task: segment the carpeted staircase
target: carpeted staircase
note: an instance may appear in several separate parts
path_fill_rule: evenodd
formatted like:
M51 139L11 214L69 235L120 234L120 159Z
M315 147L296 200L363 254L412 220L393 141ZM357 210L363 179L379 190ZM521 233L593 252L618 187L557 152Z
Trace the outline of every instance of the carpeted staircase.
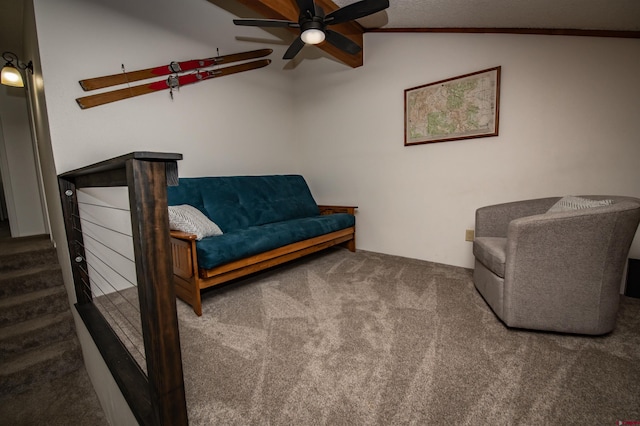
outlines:
M66 375L83 367L83 362L80 347L75 332L73 320L57 257L48 236L42 236L7 240L0 242L0 397L12 394L18 394Z

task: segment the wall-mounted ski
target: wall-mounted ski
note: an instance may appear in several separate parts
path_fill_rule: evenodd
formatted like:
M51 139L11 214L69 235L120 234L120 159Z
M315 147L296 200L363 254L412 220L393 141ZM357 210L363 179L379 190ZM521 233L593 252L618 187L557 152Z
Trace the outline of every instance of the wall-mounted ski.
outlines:
M125 88L113 91L86 96L76 99L80 107L84 109L153 92L177 88L184 85L190 84L209 79L228 75L249 70L265 67L272 61L268 59L263 59L232 66L210 70L198 71L190 74L178 76L170 76L165 80Z
M82 80L78 82L85 91L108 87L161 76L219 65L224 65L230 63L267 56L272 53L273 49L260 49L257 50L202 59L179 62L171 62L170 64L148 69L121 73L112 75Z

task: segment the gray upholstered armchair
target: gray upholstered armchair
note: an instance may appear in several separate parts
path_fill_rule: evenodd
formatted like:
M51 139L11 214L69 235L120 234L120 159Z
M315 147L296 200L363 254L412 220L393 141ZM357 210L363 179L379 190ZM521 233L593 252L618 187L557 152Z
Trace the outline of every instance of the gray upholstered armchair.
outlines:
M640 220L640 199L616 196L582 196L591 200L613 200L611 205L547 213L562 198L558 197L521 201L485 207L476 210L476 236L473 246L475 259L474 282L477 289L498 317L509 327L598 335L610 332L615 326L623 272L630 247Z

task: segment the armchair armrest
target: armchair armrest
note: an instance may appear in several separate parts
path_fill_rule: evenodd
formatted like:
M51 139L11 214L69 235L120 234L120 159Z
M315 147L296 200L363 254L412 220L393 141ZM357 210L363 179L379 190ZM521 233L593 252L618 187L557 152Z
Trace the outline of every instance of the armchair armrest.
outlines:
M559 200L559 197L546 198L520 201L494 205L483 207L476 210L475 225L476 226L475 233L476 237L507 237L508 228L511 221L519 218L541 214L545 213L553 204Z
M623 201L609 206L598 207L535 215L514 219L508 226L507 262L515 256L522 257L518 262L522 263L526 260L545 259L561 262L561 266L565 268L568 258L575 260L583 256L584 269L594 266L599 267L603 264L610 264L615 256L623 252L621 258L624 263L638 224L638 204ZM594 258L601 255L607 258L594 262Z
M562 301L571 300L573 308L569 316L578 323L588 325L606 313L615 313L619 298L619 288L628 252L638 220L633 218L633 212L619 205L525 217L513 220L509 226L507 242L504 282L504 293L510 295L511 301L505 314L508 321L516 321L516 316L537 316L541 318L562 317L558 312L566 312L568 308ZM593 310L603 313L594 316ZM604 322L610 323L611 317Z
M320 213L321 215L325 215L337 213L342 213L355 214L355 209L357 209L357 206L339 206L323 205L319 205Z

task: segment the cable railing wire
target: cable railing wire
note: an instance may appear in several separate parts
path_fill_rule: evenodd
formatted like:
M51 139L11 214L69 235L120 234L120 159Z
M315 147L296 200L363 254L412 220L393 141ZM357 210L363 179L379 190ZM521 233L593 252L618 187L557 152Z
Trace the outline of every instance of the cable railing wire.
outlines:
M88 238L104 247L108 249L112 252L133 263L136 261L133 259L128 257L122 253L105 244L97 239L90 235L85 232L83 235Z
M134 304L128 299L121 294L120 291L116 290L106 278L94 267L87 262L88 267L94 271L107 285L114 289L114 292L106 293L96 282L95 288L99 289L102 295L111 301L111 298L107 295L112 294L116 294L127 302L136 313L139 314L139 307ZM91 282L87 283L83 278L83 282L89 290L91 295L95 294L91 287ZM80 269L84 272L85 276L89 278L89 282L91 279L88 271L80 267ZM135 324L131 323L131 325L135 327ZM114 303L114 307L118 308L117 307Z
M144 340L142 335L141 324L136 322L133 316L140 315L140 308L137 300L133 301L126 297L102 271L111 271L121 278L133 288L137 288L137 283L128 278L100 255L86 245L86 239L107 249L109 253L113 253L128 262L135 264L135 260L101 241L98 236L93 235L82 229L83 225L90 224L113 233L131 238L132 235L112 228L81 216L79 210L77 214L73 214L73 228L83 236L83 241L76 240L75 242L85 253L86 269L79 264L79 268L86 278L81 278L85 293L91 298L113 327L122 342L133 353L137 354L142 358L134 357L146 373L145 353L140 348L140 343ZM90 205L102 208L109 208L121 211L129 211L125 209L93 204L84 202L79 204ZM105 269L96 267L93 262L99 262ZM94 261L89 263L88 256Z
M99 285L94 286L101 289L102 295L117 293L121 297L132 307L135 312L140 313L139 308L136 304L134 304L121 294L119 290L114 287L109 280L104 277L98 270L87 262L88 267L94 271L97 275L101 277L104 282L114 290L113 292L105 293ZM85 273L87 277L90 277L89 272L80 267L81 270ZM93 293L90 286L89 288L92 295Z
M92 221L86 218L83 218L78 215L80 214L72 214L73 218L77 218L80 222L76 225L75 221L72 228L75 230L81 232L83 232L81 228L81 223L83 221L87 222L107 230L123 235L123 236L132 237L132 234L128 234L124 232L119 231L115 229L107 227L97 222Z
M137 284L126 277L110 265L108 264L103 260L97 254L90 250L84 245L82 243L78 242L79 245L88 253L92 255L99 261L108 268L114 272L126 281L133 287L137 287ZM114 287L113 287L116 292L118 290Z
M130 344L125 346L133 349L141 356L143 360L146 359L144 352L139 349L139 343L134 342L130 336L133 330L142 337L142 333L138 331L136 325L132 322L129 319L126 315L121 315L122 318L131 325L131 328L127 327L127 329L123 328L121 321L118 320L110 309L108 309L104 303L102 303L103 298L99 297L94 299L96 303L104 308L100 310L103 314L108 316L111 320L109 323L118 328L122 333L116 333L120 339L126 338ZM105 298L114 306L116 312L123 313L104 291L101 296ZM91 284L82 279L83 284L90 289ZM142 368L146 370L144 363L139 363Z
M130 209L121 207L111 206L100 204L92 203L84 201L83 202L79 201L78 200L78 205L86 205L104 208L129 212L130 212Z

